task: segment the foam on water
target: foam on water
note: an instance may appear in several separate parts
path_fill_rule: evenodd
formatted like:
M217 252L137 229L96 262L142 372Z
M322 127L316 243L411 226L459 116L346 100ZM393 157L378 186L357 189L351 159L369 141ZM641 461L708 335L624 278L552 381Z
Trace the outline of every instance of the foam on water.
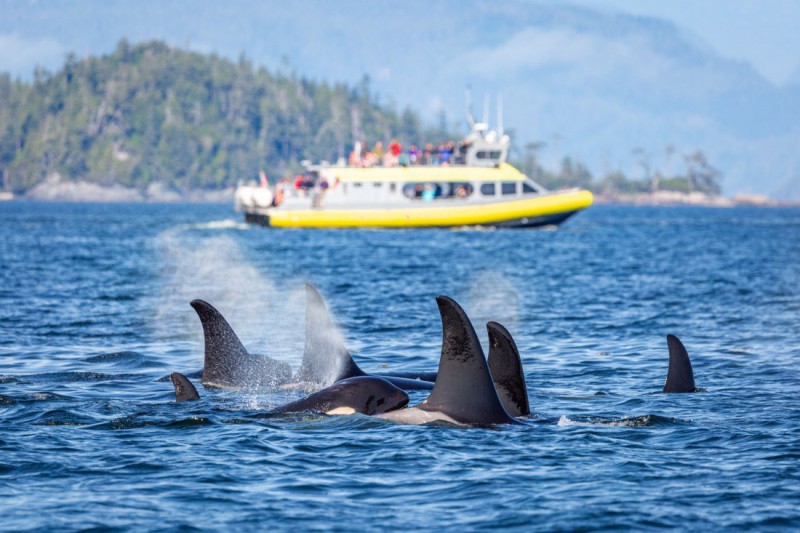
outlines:
M557 425L560 427L577 426L582 427L648 427L656 425L677 423L678 422L670 418L657 415L645 415L626 417L619 419L603 420L605 419L592 418L581 420L575 420L563 415L559 419Z
M204 223L194 224L187 226L188 229L207 230L229 230L233 229L238 230L247 230L254 229L253 225L234 219L227 219L223 220L217 220Z

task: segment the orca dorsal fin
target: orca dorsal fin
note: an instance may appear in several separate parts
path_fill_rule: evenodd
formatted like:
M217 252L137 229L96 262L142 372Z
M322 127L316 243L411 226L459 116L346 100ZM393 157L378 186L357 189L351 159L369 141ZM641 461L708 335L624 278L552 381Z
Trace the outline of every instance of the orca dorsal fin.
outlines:
M696 390L693 371L690 359L687 351L682 342L676 336L669 334L667 337L669 352L669 366L667 376L663 390L664 393L677 393L694 392Z
M423 410L443 413L460 423L469 424L488 425L514 422L504 408L495 389L486 359L475 331L463 309L451 298L439 295L436 299L441 316L443 332L442 349L437 378L430 396L418 407Z
M176 402L193 401L201 400L197 390L187 377L179 373L173 373L169 376L175 388Z
M487 326L490 348L489 346L488 364L497 393L508 414L514 417L530 416L530 407L523 369L518 349L513 338L506 328L497 322L489 322Z
M343 339L334 325L323 298L313 285L306 284L307 307L305 321L305 341L303 359L294 380L298 382L309 382L317 384L323 387L327 387L342 379L366 375L357 365L343 343Z
M189 303L198 315L204 331L205 353L203 376L203 383L210 382L215 382L224 384L232 381L231 376L236 373L238 363L251 357L229 324L219 311L206 301L197 299Z

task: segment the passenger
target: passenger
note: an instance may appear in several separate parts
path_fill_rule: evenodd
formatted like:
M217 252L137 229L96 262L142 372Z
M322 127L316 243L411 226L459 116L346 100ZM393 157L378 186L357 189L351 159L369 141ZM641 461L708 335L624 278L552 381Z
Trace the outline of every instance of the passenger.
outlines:
M295 178L293 185L294 185L295 190L299 191L303 189L304 183L304 177L302 174L298 174Z
M260 183L260 187L263 188L267 188L270 186L269 185L266 173L262 170L260 170L259 173Z
M420 152L416 144L412 144L408 151L408 158L409 164L414 165L418 164L419 155L420 157Z
M456 197L462 199L464 199L468 197L467 191L465 186L462 185L457 188L456 193Z
M399 163L399 159L402 152L402 146L400 142L396 139L392 139L388 147L387 158L388 163L387 166L395 166Z
M437 165L438 161L436 157L437 152L435 150L432 143L427 143L425 147L424 157L427 165Z
M454 163L455 161L456 147L456 143L452 140L450 140L447 145L447 150L449 154L449 162Z
M421 198L423 193L423 188L421 184L417 184L415 188L415 192L414 197L417 198Z
M368 151L364 154L363 162L362 160L362 165L365 167L372 167L375 163L375 157L372 152Z
M319 188L324 192L325 191L329 188L329 184L328 179L326 176L321 176L318 183Z
M351 152L349 156L348 163L351 166L362 166L361 153L361 143L357 141L354 146L354 148Z
M282 198L284 198L290 194L293 190L292 181L291 177L284 176L278 183L276 186L276 190L282 192Z
M429 183L424 185L421 197L423 201L430 201L434 200L435 196L435 190L433 186Z
M423 148L419 150L418 158L417 159L417 163L420 165L425 165L429 164L429 157L428 151Z
M442 166L449 166L450 158L450 153L448 148L448 144L443 141L439 145L438 150L439 164Z
M285 192L281 182L276 183L276 188L271 205L274 207L280 206L283 201L285 197Z
M377 164L384 160L385 152L382 141L377 141L374 146L372 152L374 163Z

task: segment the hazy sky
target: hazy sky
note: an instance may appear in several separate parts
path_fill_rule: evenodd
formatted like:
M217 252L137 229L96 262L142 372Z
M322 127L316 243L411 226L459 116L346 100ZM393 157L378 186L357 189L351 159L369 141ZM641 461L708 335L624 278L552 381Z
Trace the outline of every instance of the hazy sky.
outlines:
M638 15L663 18L673 22L705 41L724 57L748 62L765 78L777 85L783 85L790 77L800 84L800 0L571 0L572 4ZM16 24L9 18L23 6L25 11L35 12L59 4L32 0L0 0L0 19L5 18L0 35L0 70L28 77L37 63L52 69L59 67L70 44L63 42L66 38L57 32L45 35L23 22ZM61 2L65 12L65 32L72 33L67 25L77 23L71 15L75 10L68 8L70 2ZM85 31L92 33L92 21L85 21ZM133 1L117 0L118 5L138 3ZM92 53L105 53L111 50L91 50ZM125 26L124 22L119 22L121 28ZM88 50L76 50L80 54ZM551 3L565 4L556 0Z
M697 35L727 58L747 61L763 76L780 86L793 76L800 82L800 0L573 0L573 4L619 11L635 15L652 16L667 19Z

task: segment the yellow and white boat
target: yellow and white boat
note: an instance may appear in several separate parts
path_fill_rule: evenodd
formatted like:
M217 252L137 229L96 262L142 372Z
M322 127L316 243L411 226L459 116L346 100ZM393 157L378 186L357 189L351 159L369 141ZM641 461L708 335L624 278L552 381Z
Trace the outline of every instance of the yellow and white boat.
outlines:
M268 188L253 186L240 186L236 192L236 208L245 214L245 221L275 227L310 228L345 228L368 227L391 228L469 226L530 227L559 224L577 212L591 205L593 198L591 192L584 190L548 191L506 162L509 146L509 137L487 129L487 124L472 122L472 130L448 166L418 165L365 167L323 164L307 166L306 181L308 188L287 187L274 192Z

